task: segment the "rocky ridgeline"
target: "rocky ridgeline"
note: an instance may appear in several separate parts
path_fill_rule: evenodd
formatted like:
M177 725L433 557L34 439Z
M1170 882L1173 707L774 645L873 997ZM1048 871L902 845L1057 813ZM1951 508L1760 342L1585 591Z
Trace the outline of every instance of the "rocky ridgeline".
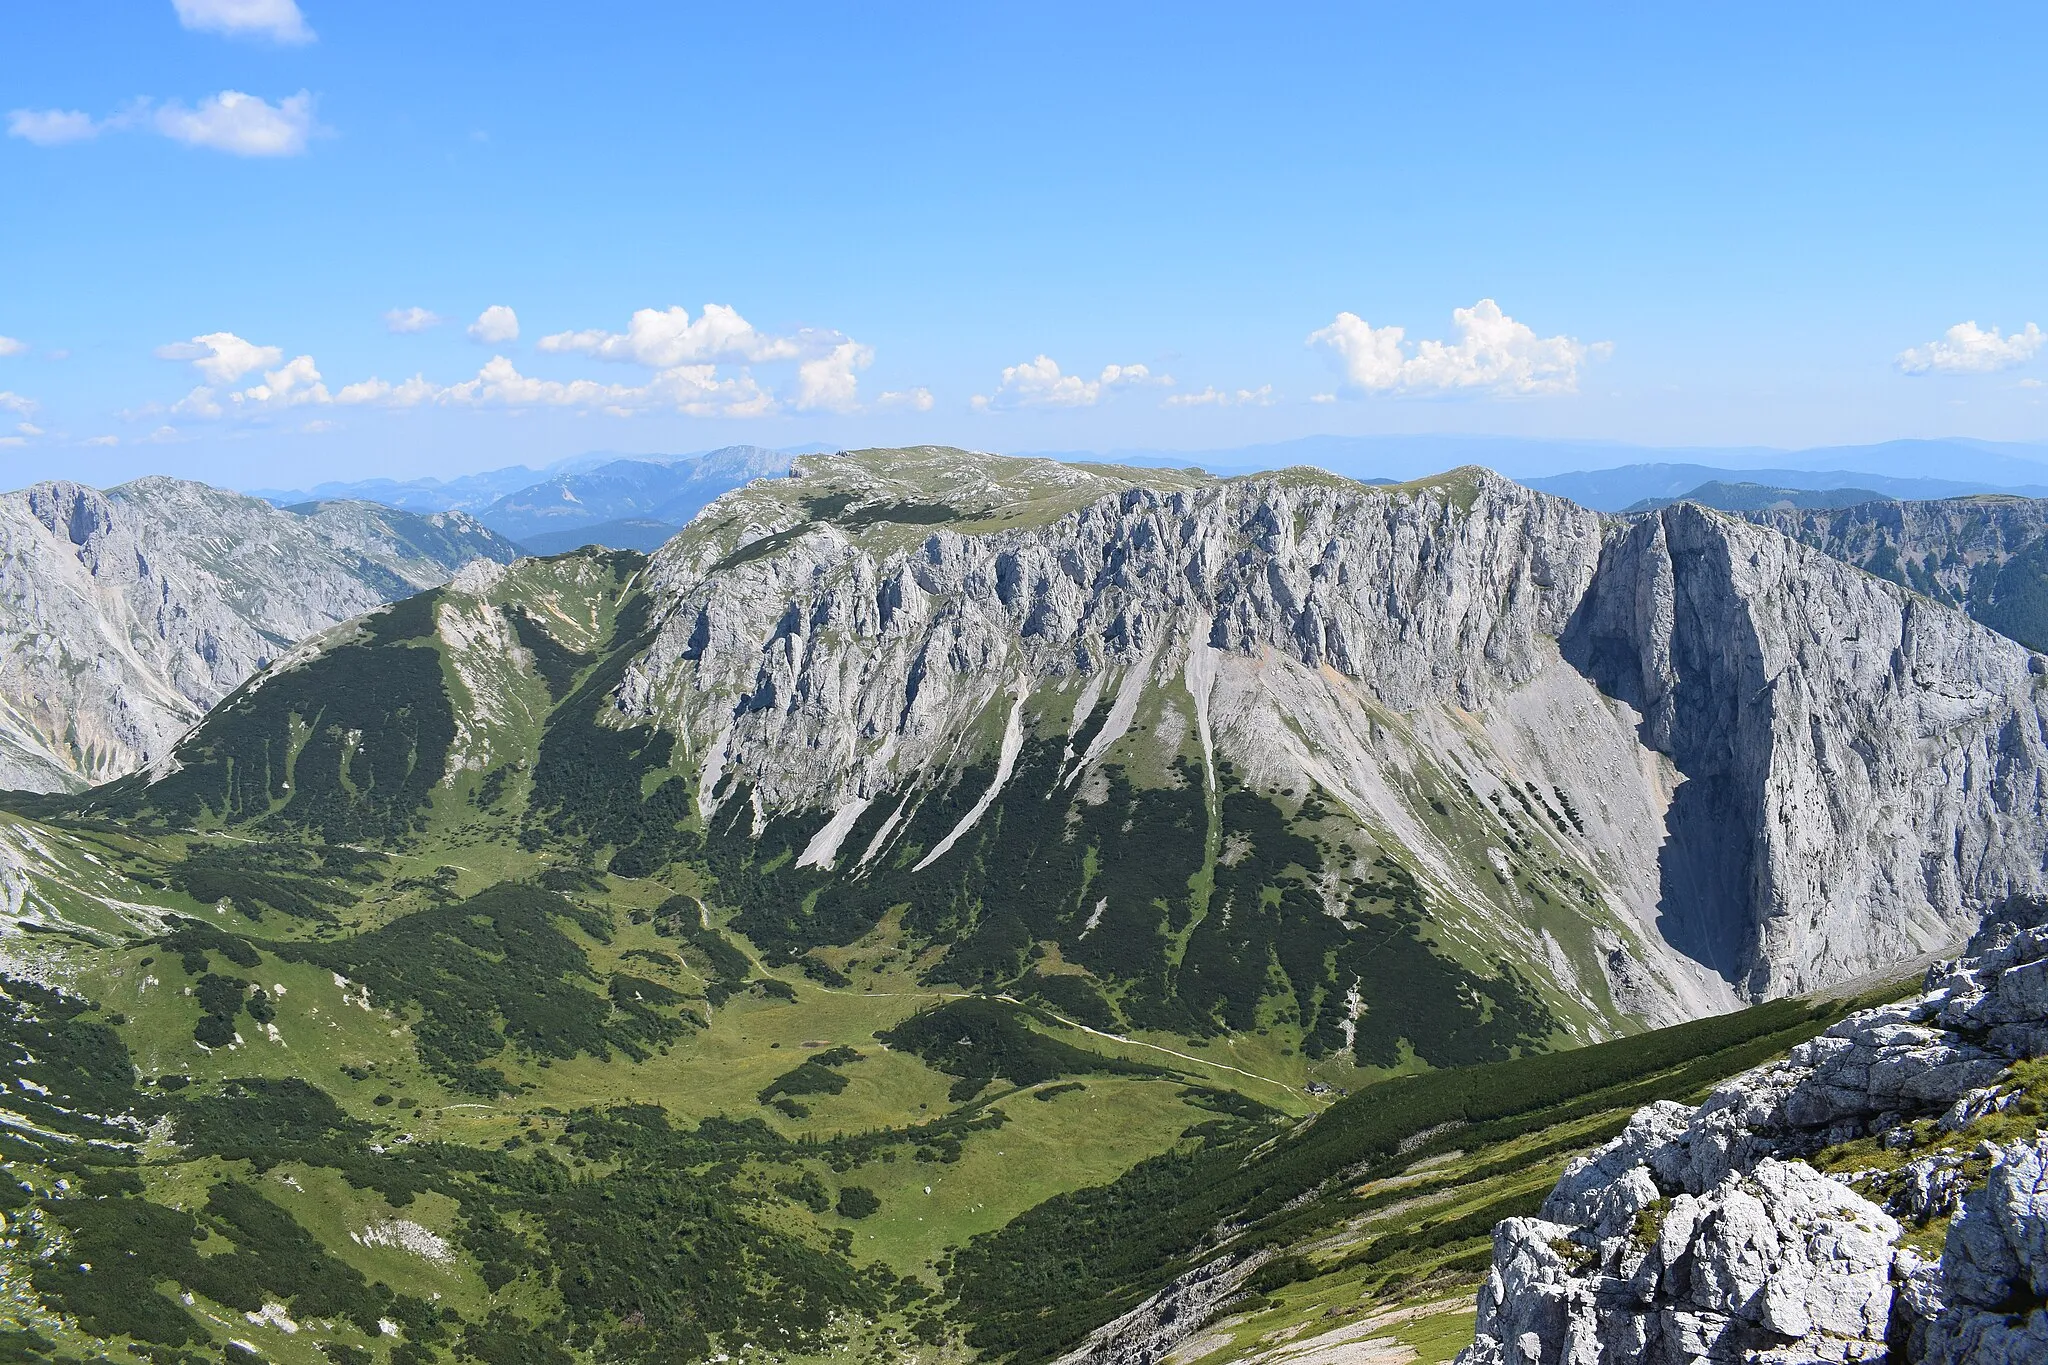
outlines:
M1666 1102L1641 1109L1618 1138L1569 1166L1536 1218L1507 1219L1496 1228L1492 1271L1480 1294L1476 1340L1460 1365L1611 1365L1743 1360L1768 1365L1876 1360L1991 1365L2048 1360L2048 1141L2035 1122L2041 1108L2014 1069L2048 1053L2048 913L2033 905L1986 926L1963 958L1933 968L1918 998L1853 1015L1781 1060L1723 1083L1696 1110ZM1811 1162L1857 1141L1893 1159L1824 1174ZM1938 1261L1909 1242L1947 1224Z
M1776 508L1743 513L1746 518L1884 577L1909 582L1949 602L1977 605L1995 597L1997 571L2015 557L2037 549L2048 532L2048 500L1990 495L1923 501L1872 501L1841 508L1802 510Z
M701 807L746 790L764 814L807 813L843 835L868 805L947 781L963 760L995 749L1006 722L1077 729L1097 703L1110 715L1085 758L1148 726L1163 752L1227 760L1247 784L1282 792L1321 789L1405 850L1422 874L1471 905L1496 894L1435 832L1410 772L1454 771L1486 793L1502 774L1567 793L1588 818L1586 863L1663 984L1638 992L1610 969L1607 991L1653 1015L1661 992L1681 1003L1672 1018L1822 987L1959 941L1988 904L2048 890L2048 824L2037 818L2048 771L2048 661L1947 608L1741 519L1686 505L1619 522L1471 468L1409 486L1376 489L1304 470L1225 481L1167 471L1108 470L927 450L797 461L795 475L730 494L655 558L648 577L662 625L616 694L622 713L668 727L700 777ZM829 867L838 849L829 834L810 854ZM945 511L942 524L888 520Z
M456 566L478 557L509 561L515 547L461 512L423 516L362 503L323 503L292 511L196 483L155 476L105 491L54 481L0 496L0 788L60 791L118 777L160 757L206 710L298 641L377 606L445 581Z

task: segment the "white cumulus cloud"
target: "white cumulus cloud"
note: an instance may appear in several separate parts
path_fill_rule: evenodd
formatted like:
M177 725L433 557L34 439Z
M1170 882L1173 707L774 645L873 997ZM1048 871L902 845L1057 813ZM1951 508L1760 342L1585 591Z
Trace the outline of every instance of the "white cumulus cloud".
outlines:
M468 328L469 337L480 344L499 345L516 341L519 335L519 324L515 311L506 305L493 305L486 308Z
M330 402L331 398L311 355L300 355L281 367L266 371L262 383L229 395L230 401L247 409L275 409Z
M230 332L221 331L158 347L154 353L158 359L191 362L209 382L216 385L229 384L256 370L279 365L284 358L281 348L251 343Z
M233 333L219 332L156 348L157 358L191 363L205 381L171 406L172 414L211 419L333 401L311 355L300 355L286 363L281 348L251 343ZM264 371L260 383L223 393L222 389L258 370Z
M108 447L117 446L120 442L120 437L110 434L91 437L86 439L83 444L89 447Z
M1895 360L1899 369L1908 374L1931 374L1991 373L2022 365L2039 353L2048 335L2031 321L2021 330L2005 336L1996 326L1984 330L1973 320L1953 325L1937 340L1901 352Z
M8 135L41 146L57 146L93 139L101 130L101 125L89 115L80 111L15 109L8 114Z
M754 329L732 309L712 305L696 320L679 310L642 310L627 333L568 333L549 338L538 349L644 363L651 372L640 382L617 383L585 378L558 379L524 373L503 354L494 355L472 378L445 385L422 374L394 382L375 375L330 389L310 354L287 360L279 347L258 345L227 331L207 334L158 348L158 357L193 364L202 382L167 410L176 416L208 420L268 415L303 406L511 408L572 408L620 415L664 411L700 416L747 417L782 411L861 412L859 377L874 361L874 349L835 332L805 328L789 337L771 337ZM493 305L479 316L468 332L480 342L517 340L520 323L510 306ZM769 389L741 358L795 362L787 388ZM423 308L387 312L385 326L394 331L415 331L444 321ZM929 411L932 395L922 388L885 395L881 405ZM1109 383L1146 382L1145 370L1111 366ZM261 371L261 383L247 383L247 376Z
M1078 407L1095 405L1104 394L1118 388L1152 384L1171 386L1174 381L1170 375L1154 376L1145 364L1107 365L1094 380L1062 372L1058 364L1042 353L1033 360L1004 368L995 395L975 395L971 404L978 409Z
M1453 310L1454 341L1420 340L1410 345L1401 326L1374 327L1353 312L1340 312L1331 324L1309 335L1308 344L1329 349L1339 365L1346 388L1356 393L1427 393L1476 392L1524 396L1576 392L1581 367L1612 352L1610 342L1588 344L1568 336L1539 337L1532 328L1506 315L1493 299L1481 299L1475 306Z
M394 385L377 377L342 387L332 400L341 404L406 408L424 405L513 408L574 407L625 415L641 411L668 409L689 415L738 417L757 416L774 409L774 399L746 375L722 377L712 365L669 367L642 385L622 385L584 379L560 381L522 374L508 357L493 356L472 379L441 387L419 376Z
M24 418L33 416L39 405L33 400L10 391L0 391L0 411L15 412Z
M376 405L397 408L411 408L434 400L439 390L420 374L395 384L375 377L344 386L335 393L335 402L346 405Z
M934 406L934 398L929 388L918 386L907 390L897 391L883 391L876 400L876 407L883 409L906 409L917 412L930 412Z
M15 338L0 335L0 358L12 357L24 354L30 349L27 343Z
M820 410L849 413L858 406L857 373L871 365L874 353L871 347L850 340L835 345L829 352L799 363L795 406L800 410Z
M296 45L312 42L316 37L294 0L172 0L182 27L190 30L221 33L230 36L253 36L267 38L279 43Z
M170 101L156 110L153 123L159 133L181 143L247 157L287 157L304 152L313 129L313 96L306 90L272 105L260 97L228 89L189 108L179 101Z
M542 353L587 356L598 360L638 364L657 372L645 392L665 394L663 401L685 412L717 411L729 416L774 411L781 401L800 409L851 412L859 409L858 374L873 362L873 349L834 330L805 328L787 335L761 331L728 304L707 303L694 318L683 306L635 310L622 333L599 329L566 331L543 336L536 345ZM720 375L718 367L779 363L797 362L794 388L780 400L764 390L745 367L737 375Z
M422 332L442 324L444 318L426 309L416 306L408 308L388 310L383 316L387 331L397 334L410 334Z
M1198 392L1171 395L1163 402L1166 407L1232 406L1270 406L1275 401L1272 385L1265 385L1255 390L1241 388L1234 391L1225 391L1209 386Z
M730 306L708 303L694 321L683 307L637 309L624 333L590 330L564 332L543 337L538 344L543 352L587 354L599 359L634 362L658 369L694 362L760 362L796 359L806 352L805 338L776 336L759 331ZM845 340L830 333L828 346Z

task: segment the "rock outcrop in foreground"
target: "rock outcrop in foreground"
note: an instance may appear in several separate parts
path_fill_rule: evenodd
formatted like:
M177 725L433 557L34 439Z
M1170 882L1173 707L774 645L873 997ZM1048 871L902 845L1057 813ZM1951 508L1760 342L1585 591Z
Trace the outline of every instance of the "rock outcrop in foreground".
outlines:
M2034 1059L2048 1053L2048 931L2042 906L2031 906L1982 930L1965 957L1933 968L1918 998L1853 1015L1782 1060L1725 1082L1696 1110L1666 1102L1641 1109L1618 1138L1568 1167L1537 1217L1506 1220L1496 1230L1492 1271L1480 1294L1476 1341L1460 1365L1622 1365L1626 1362L1921 1362L1992 1365L2048 1359L2048 1143L2039 1126ZM1942 1239L1938 1262L1917 1250Z

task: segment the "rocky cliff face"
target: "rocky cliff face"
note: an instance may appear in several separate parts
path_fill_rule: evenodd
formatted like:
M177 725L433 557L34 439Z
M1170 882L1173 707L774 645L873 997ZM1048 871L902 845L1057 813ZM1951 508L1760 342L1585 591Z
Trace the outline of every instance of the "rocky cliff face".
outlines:
M511 545L461 513L424 517L363 504L322 503L291 511L194 483L151 477L104 492L65 482L43 483L0 499L0 787L51 792L118 777L162 755L205 710L295 642L315 632L439 581L470 558L511 558Z
M928 451L799 464L798 476L730 494L657 557L647 579L666 609L658 632L617 689L621 716L650 719L679 735L705 817L742 790L761 813L818 812L810 862L866 864L898 835L880 809L906 810L974 754L1012 755L1029 735L1060 737L1076 766L1150 749L1153 772L1183 756L1275 796L1328 793L1381 848L1400 848L1426 882L1479 911L1480 932L1547 966L1588 998L1672 1016L1835 981L1962 938L1983 905L2042 886L2043 682L2040 659L1951 612L1743 520L1684 505L1623 524L1474 470L1398 488L1368 488L1305 471L1224 482L1169 472L1091 470ZM1559 873L1596 927L1574 944L1535 912L1556 887Z
M1644 740L1687 776L1667 817L1660 912L1667 937L1757 998L1812 990L1965 936L1984 905L2040 888L2048 841L2038 819L2048 767L2044 735L2044 660L1942 608L1766 530L1685 504L1641 520L1612 538L1593 588L1565 635L1565 653L1606 691L1642 711Z
M1979 496L1927 501L1876 501L1830 510L1773 509L1747 513L1747 518L1837 558L1967 612L1975 619L2035 650L2048 649L2048 501L2006 496Z
M1313 1059L1343 1049L1371 1067L1461 1064L1705 1013L1845 979L1961 940L1985 905L2045 889L2043 660L1954 612L1742 519L1685 505L1623 522L1470 469L1409 485L1371 488L1302 469L1244 479L1055 464L928 448L822 457L723 497L651 560L607 558L600 601L450 589L438 608L491 648L436 644L456 732L504 738L409 760L531 790L535 813L638 874L700 857L758 948L780 961L848 949L891 924L942 955L931 979L1041 993L1124 1024L1200 1035L1286 1025ZM491 671L515 628L521 657L605 681L542 694ZM500 682L542 709L516 725L481 713ZM619 793L590 789L590 754L617 756ZM265 819L283 790L213 809ZM318 678L302 677L290 703L316 720Z
M2048 934L2034 904L2027 926L1996 922L1971 944L1971 956L1933 968L1918 998L1852 1016L1781 1061L1726 1082L1695 1110L1667 1102L1640 1110L1620 1137L1569 1166L1537 1218L1508 1219L1496 1231L1492 1271L1480 1295L1476 1341L1461 1365L1618 1365L1622 1362L1922 1360L1943 1362L2040 1360L2048 1350L2048 1212L2037 1058L2048 1049ZM1938 1238L1943 1246L1936 1264L1915 1248Z

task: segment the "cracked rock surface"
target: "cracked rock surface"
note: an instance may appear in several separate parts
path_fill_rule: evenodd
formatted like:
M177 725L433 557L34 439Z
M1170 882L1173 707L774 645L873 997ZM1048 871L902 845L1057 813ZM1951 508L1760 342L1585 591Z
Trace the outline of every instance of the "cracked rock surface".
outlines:
M2042 1362L2048 1348L2048 1137L1986 1142L1973 1157L1937 1152L1890 1173L1888 1209L1803 1161L1827 1146L1865 1137L1909 1139L1909 1124L1947 1132L2006 1109L2013 1094L1996 1086L2014 1063L2040 1056L2048 1046L2048 935L2042 906L2030 905L1984 928L1965 957L1931 969L1917 998L1852 1015L1780 1060L1727 1081L1694 1109L1666 1101L1640 1109L1620 1136L1569 1166L1536 1218L1506 1220L1496 1230L1492 1271L1480 1294L1477 1336L1462 1365L1620 1365L1620 1361L1893 1362ZM1903 1228L1895 1213L1919 1223L1953 1214L1938 1264L1899 1244Z
M1437 846L1412 776L1428 768L1515 773L1573 796L1608 903L1622 914L1593 991L1668 1020L1844 981L1962 940L1988 905L2047 890L2048 661L1954 611L1745 520L1685 504L1629 520L1611 519L1473 468L1399 487L1367 487L1304 469L1221 481L1194 472L1074 466L923 448L797 461L792 475L727 494L656 556L647 574L663 623L613 697L621 721L661 723L699 774L700 810L744 789L762 813L815 820L937 783L994 746L1020 693L1028 724L1098 702L1175 752L1191 729L1248 782L1280 791L1319 787L1413 853L1422 873L1478 902L1494 883Z
M460 565L476 558L510 561L513 545L461 512L425 516L358 502L315 503L293 511L189 481L152 476L105 491L58 480L0 496L0 787L41 792L74 789L122 776L158 759L210 707L305 637L444 580Z

